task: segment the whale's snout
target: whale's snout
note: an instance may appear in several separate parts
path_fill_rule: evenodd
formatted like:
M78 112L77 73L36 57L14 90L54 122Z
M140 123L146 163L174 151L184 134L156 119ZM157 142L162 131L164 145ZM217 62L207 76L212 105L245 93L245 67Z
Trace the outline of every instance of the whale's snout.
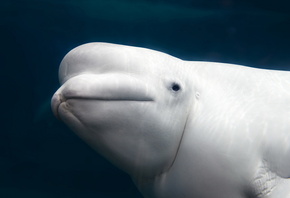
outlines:
M88 103L85 101L107 101L105 102L114 101L149 102L153 102L157 94L154 88L150 87L148 83L144 80L140 80L135 77L127 75L121 74L80 74L69 79L59 88L53 96L51 100L51 107L54 114L60 121L64 113L75 111L72 109L78 108L81 104ZM71 105L73 100L75 105L71 106Z
M53 96L51 100L51 108L53 113L56 118L60 120L59 114L58 111L60 105L64 100L65 99L61 96L63 95L61 94L57 91Z

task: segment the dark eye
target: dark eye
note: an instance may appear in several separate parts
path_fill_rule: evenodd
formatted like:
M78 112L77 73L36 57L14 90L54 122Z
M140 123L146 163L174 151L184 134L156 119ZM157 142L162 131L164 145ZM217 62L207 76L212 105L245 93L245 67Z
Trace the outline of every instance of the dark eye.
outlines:
M171 87L172 90L176 92L180 90L181 88L179 84L175 83L173 83Z

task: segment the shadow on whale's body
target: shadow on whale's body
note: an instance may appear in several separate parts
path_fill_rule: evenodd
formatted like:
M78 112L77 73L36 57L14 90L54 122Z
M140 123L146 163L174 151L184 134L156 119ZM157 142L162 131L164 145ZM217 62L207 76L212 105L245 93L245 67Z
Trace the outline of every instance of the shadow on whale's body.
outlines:
M59 70L60 87L53 96L51 104L54 115L68 125L76 134L107 159L121 169L129 174L144 197L165 198L183 197L188 198L290 198L290 114L290 73L285 71L266 70L228 64L207 62L184 61L161 52L147 49L106 43L89 43L75 48L64 57Z

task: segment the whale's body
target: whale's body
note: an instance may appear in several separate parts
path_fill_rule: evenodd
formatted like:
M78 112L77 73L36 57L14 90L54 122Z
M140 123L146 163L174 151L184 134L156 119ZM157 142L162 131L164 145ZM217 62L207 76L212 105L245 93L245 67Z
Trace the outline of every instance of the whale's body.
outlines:
M97 151L114 164L129 174L144 197L167 198L290 198L290 116L290 73L285 71L273 71L220 63L183 61L166 54L148 49L103 43L90 43L75 48L65 56L60 66L59 77L62 85L52 98L52 108L56 116L63 121L77 134Z

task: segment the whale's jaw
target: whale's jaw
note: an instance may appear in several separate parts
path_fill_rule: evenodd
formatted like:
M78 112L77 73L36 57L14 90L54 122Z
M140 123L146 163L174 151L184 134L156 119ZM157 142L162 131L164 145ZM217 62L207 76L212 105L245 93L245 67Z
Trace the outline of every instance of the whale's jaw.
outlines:
M154 90L149 88L149 86L141 81L129 76L124 75L108 74L97 75L93 74L81 74L81 75L73 77L64 83L59 89L53 96L51 102L52 111L57 118L60 119L59 110L60 107L67 107L60 104L65 103L69 100L77 100L82 101L89 100L113 102L114 101L128 101L150 102L154 101Z

